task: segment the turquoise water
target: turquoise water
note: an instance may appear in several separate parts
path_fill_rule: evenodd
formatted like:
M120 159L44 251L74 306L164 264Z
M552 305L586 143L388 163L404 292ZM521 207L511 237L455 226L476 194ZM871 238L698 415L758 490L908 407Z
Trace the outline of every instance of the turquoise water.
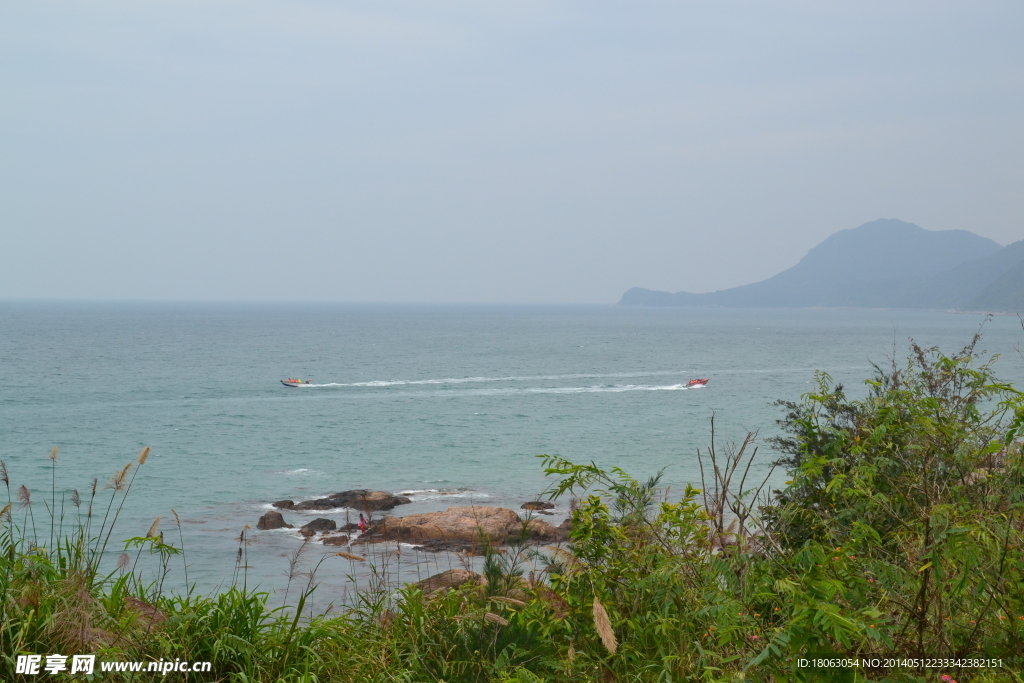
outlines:
M396 509L398 515L473 502L517 507L547 486L535 454L546 453L621 467L641 477L667 466L665 481L675 488L699 479L694 451L708 443L710 415L715 414L719 437L740 439L747 430L775 433L776 399L795 399L812 387L814 370L825 370L858 394L873 362L906 356L907 337L952 350L966 343L982 321L981 316L889 311L624 309L613 307L88 304L0 303L0 446L14 485L27 484L37 501L50 488L49 449L59 445L58 487L86 489L93 476L104 482L148 444L153 449L127 504L120 536L141 535L159 514L166 532L172 506L183 517L191 579L206 588L231 579L241 527L254 523L270 501L287 498L298 500L355 487L413 492L414 504ZM300 542L292 532L254 533L249 552L252 579L269 588L280 586L288 555ZM1014 349L1024 336L1017 318L999 317L987 323L983 348L1004 354L998 366L1003 377L1020 383L1024 363ZM291 390L279 384L286 377L309 378L318 386ZM682 385L694 376L712 379L706 388L686 390ZM345 572L328 568L319 575L330 584ZM303 523L300 513L284 513L291 523ZM773 455L764 451L762 472Z

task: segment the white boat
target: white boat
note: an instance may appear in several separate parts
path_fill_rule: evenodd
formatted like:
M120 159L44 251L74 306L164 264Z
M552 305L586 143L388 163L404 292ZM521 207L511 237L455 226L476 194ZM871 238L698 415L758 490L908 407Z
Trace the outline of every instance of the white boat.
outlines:
M291 379L281 380L282 384L289 387L297 387L312 386L311 380Z

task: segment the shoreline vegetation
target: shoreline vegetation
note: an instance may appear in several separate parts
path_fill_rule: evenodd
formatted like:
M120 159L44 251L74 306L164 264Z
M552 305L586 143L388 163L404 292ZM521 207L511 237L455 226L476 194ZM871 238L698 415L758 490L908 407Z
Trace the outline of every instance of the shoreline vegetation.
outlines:
M95 654L100 661L211 661L210 673L173 672L164 680L321 683L332 681L739 681L881 680L902 681L1024 681L1024 394L995 377L992 360L979 357L976 338L953 356L912 344L907 364L876 367L865 398L853 401L825 372L816 374L816 388L798 401L780 401L782 436L768 440L789 480L781 491L749 475L759 453L756 433L726 444L711 431L710 445L699 453L703 482L674 497L660 486L660 473L641 481L622 470L538 455L553 482L546 499L573 498L568 540L562 545L540 545L531 531L531 514L524 515L518 534L478 535L481 572L457 565L411 585L390 580L384 552L378 565L362 554L326 548L311 572L298 569L315 546L307 540L290 557L285 606L271 606L268 594L247 586L246 528L240 534L238 565L230 589L202 596L188 585L186 551L177 512L166 538L157 518L146 535L121 541L115 530L124 502L148 456L148 448L105 484L94 479L84 495L57 486L58 452L51 451L51 491L40 493L13 486L5 464L0 473L8 497L0 516L0 627L4 680L29 681L40 677L14 673L18 654ZM317 615L307 608L316 587L315 568L327 560L369 567L371 580L358 586L349 605ZM919 665L816 669L797 664L806 658L999 659L1001 666ZM151 681L152 673L97 674L92 680ZM173 562L186 568L183 593L166 583ZM113 549L124 550L111 569L101 560Z

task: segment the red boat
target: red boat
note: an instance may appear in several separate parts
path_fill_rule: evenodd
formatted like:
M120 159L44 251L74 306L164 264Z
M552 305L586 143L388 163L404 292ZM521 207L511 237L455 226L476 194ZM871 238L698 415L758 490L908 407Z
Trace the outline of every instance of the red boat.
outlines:
M687 388L700 387L704 386L708 383L709 379L707 378L700 379L692 379L688 382L686 386Z

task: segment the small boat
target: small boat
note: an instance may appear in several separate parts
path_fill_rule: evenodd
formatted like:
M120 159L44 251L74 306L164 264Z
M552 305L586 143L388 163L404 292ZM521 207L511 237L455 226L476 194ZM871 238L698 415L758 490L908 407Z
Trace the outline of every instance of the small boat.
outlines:
M281 380L282 384L289 387L293 387L312 386L311 380L291 379Z
M707 378L700 379L691 379L686 385L687 388L702 387L708 383L709 379Z

